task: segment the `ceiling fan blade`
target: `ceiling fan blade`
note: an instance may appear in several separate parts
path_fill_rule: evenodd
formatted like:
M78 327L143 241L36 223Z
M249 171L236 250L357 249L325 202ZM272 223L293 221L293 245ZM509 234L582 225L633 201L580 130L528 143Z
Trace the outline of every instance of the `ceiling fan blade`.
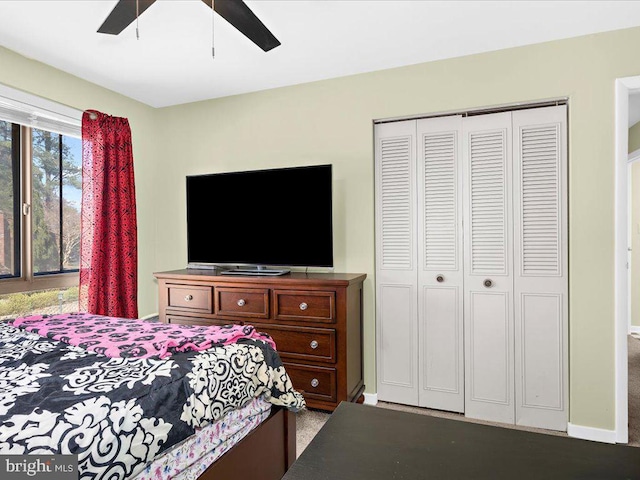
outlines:
M111 12L98 30L98 33L102 33L116 35L120 33L129 25L151 5L157 0L138 0L137 11L136 13L136 0L119 0Z
M280 45L280 41L276 38L242 0L215 0L214 5L214 10L222 17L264 51L268 51ZM211 8L211 0L201 0Z

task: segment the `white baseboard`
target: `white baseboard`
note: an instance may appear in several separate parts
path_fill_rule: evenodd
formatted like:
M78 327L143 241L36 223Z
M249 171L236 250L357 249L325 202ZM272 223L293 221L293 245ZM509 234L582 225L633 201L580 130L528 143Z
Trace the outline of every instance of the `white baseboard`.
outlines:
M158 313L154 313L141 317L142 320L145 320L150 318L157 317L158 315Z
M377 393L372 394L366 393L364 393L364 401L363 403L367 405L371 405L375 406L378 402Z
M615 430L609 430L592 427L577 425L568 422L567 431L568 436L580 439L616 444L616 434Z
M630 332L631 334L635 334L640 335L640 326L630 326Z

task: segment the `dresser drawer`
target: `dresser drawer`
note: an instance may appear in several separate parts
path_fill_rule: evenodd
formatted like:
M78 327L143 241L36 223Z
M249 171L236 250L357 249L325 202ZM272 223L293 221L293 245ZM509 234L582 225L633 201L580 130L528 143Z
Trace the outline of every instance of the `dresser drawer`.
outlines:
M178 308L195 312L208 313L212 313L212 287L206 286L178 285L167 285L168 295L168 308Z
M314 361L321 361L334 363L336 360L336 341L335 330L331 329L299 327L279 326L274 326L262 324L255 325L257 330L267 333L272 337L276 344L277 349L281 357L285 358Z
M284 363L284 367L292 381L294 388L306 397L332 402L336 402L336 369L332 368L312 366L288 363Z
M194 317L190 317L174 315L167 315L167 323L183 325L206 326L221 326L240 323L235 321L226 320L206 319Z
M269 289L253 288L216 287L215 288L215 315L227 315L239 317L260 318L269 318Z
M335 323L335 292L319 291L274 290L274 318L284 320L300 320L324 322L331 323Z

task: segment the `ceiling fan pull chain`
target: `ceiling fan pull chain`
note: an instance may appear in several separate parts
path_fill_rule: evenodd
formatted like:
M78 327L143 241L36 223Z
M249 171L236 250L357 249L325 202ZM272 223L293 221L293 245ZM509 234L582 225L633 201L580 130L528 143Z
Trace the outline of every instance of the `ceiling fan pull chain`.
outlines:
M138 41L139 39L139 0L136 0L136 37Z
M214 26L214 22L215 24L214 17L215 17L214 2L216 0L211 0L212 16L212 58L215 58L215 45Z

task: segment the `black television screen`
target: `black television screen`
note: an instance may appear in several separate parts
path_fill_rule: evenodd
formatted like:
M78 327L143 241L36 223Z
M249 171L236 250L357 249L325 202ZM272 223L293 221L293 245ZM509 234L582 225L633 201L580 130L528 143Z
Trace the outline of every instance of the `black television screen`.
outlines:
M297 167L186 176L188 261L191 267L197 264L268 266L333 267L332 196L332 165L318 165Z

